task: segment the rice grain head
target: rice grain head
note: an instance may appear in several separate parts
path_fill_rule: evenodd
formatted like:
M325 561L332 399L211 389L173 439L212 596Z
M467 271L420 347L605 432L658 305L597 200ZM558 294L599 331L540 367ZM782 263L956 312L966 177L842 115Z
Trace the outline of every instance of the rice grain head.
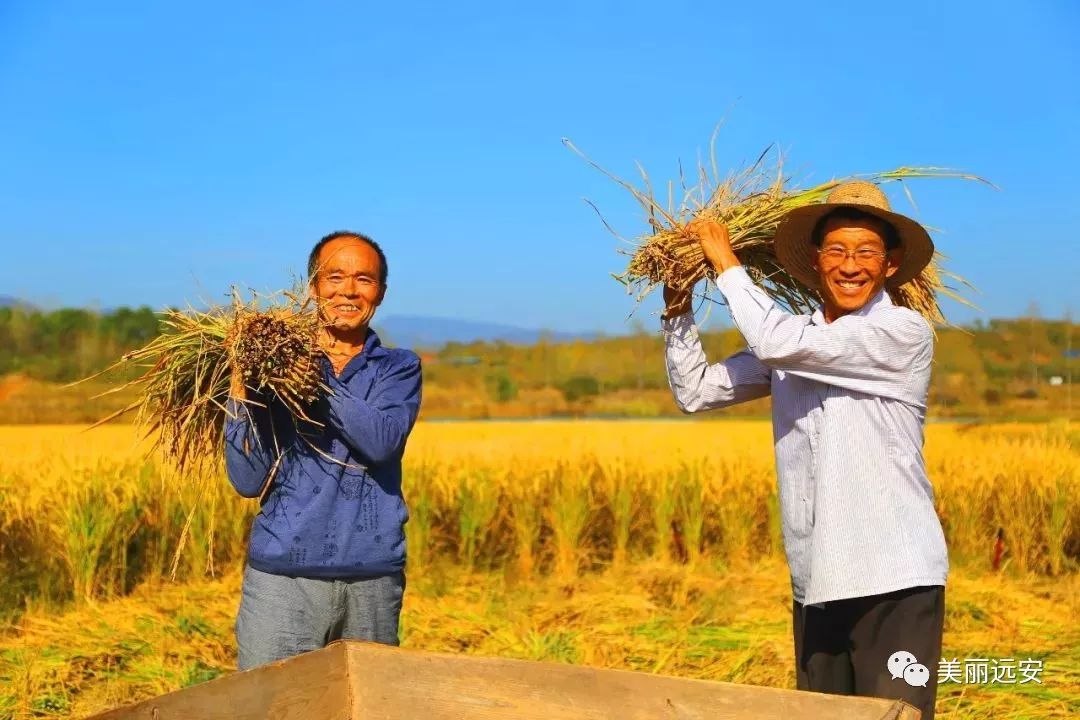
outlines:
M246 303L234 292L232 305L185 311L169 309L161 314L162 333L141 348L128 353L105 372L133 365L143 370L140 376L120 387L139 387L138 397L132 404L96 423L94 427L130 412L136 412L136 423L152 441L152 447L181 476L199 477L220 464L224 445L224 423L229 410L227 402L233 369L243 376L251 405L264 405L275 399L286 407L295 420L312 421L307 411L328 388L322 383L318 339L321 319L313 302L299 300L300 294L253 295Z
M750 275L771 297L793 313L808 313L821 302L818 293L787 272L778 260L773 243L778 225L791 209L823 202L839 184L857 179L878 183L899 182L913 178L954 178L987 182L976 176L936 167L902 167L891 171L851 176L800 190L784 173L782 159L769 148L751 165L720 180L713 151L711 169L699 166L697 183L689 187L684 177L681 182L682 198L676 205L672 191L666 208L655 197L647 174L640 170L645 186L642 190L603 169L565 139L563 144L630 192L646 212L650 233L632 242L633 249L619 251L631 256L625 271L614 276L639 302L657 286L666 285L678 290L691 290L703 279L714 279L715 273L706 260L697 237L686 229L693 220L706 217L726 224L734 252ZM890 292L892 301L921 313L932 325L945 321L937 300L939 292L970 305L956 290L943 284L939 254L916 279ZM961 277L951 276L969 287Z

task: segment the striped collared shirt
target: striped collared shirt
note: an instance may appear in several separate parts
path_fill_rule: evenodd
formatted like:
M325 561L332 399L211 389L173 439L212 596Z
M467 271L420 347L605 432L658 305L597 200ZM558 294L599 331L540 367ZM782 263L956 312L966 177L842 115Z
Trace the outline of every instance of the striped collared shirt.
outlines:
M792 315L780 307L737 266L716 278L736 325L747 342L749 349L709 366L691 313L663 321L669 382L677 403L685 413L724 407L771 394L775 454L784 543L796 602L811 604L884 593L916 586L944 585L948 569L947 552L922 454L923 432L933 349L933 330L917 312L894 305L884 291L858 311L826 324L820 309L811 316Z

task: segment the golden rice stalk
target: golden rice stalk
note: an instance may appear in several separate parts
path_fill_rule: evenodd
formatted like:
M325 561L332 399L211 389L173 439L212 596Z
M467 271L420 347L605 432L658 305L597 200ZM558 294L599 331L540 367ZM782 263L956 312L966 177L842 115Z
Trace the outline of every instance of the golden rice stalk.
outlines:
M108 392L134 386L139 388L138 400L94 425L98 425L135 410L137 423L163 454L163 459L183 475L198 471L222 458L223 434L232 370L241 373L248 391L248 402L257 406L274 399L281 402L295 418L309 420L306 411L326 388L321 381L318 344L319 316L314 304L288 292L272 297L256 297L244 304L235 293L232 306L190 311L167 310L162 313L163 332L143 347L127 353L105 372L134 365L144 371L135 379Z
M639 300L663 283L681 290L691 289L702 279L715 277L695 236L686 230L692 220L709 217L727 225L736 255L752 277L778 302L794 313L809 313L820 301L818 293L788 273L777 260L773 244L777 227L788 210L822 202L841 183L858 178L878 183L899 182L912 178L956 178L987 182L975 176L935 167L902 167L891 171L840 178L806 189L797 189L790 178L785 177L778 153L773 160L770 147L752 165L720 179L713 151L711 170L701 165L695 185L688 185L685 175L680 178L681 199L676 205L674 184L669 184L666 208L657 200L647 174L639 167L645 189L638 188L600 167L564 138L563 143L587 162L628 190L645 210L651 233L633 242L633 249L619 251L632 256L625 272L614 276ZM940 254L916 279L889 293L894 302L918 311L932 324L944 321L936 296L942 292L964 303L971 304L941 281Z

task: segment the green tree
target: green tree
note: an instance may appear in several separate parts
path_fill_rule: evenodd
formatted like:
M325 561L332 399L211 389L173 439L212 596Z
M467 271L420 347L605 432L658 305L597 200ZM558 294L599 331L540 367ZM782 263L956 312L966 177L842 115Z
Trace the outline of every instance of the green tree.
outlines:
M492 375L489 375L487 379L487 386L489 395L494 401L502 403L511 401L517 398L518 394L518 387L509 376L505 369Z
M595 377L587 375L578 375L570 378L563 383L560 388L567 402L575 402L579 400L595 396L600 394L600 383Z

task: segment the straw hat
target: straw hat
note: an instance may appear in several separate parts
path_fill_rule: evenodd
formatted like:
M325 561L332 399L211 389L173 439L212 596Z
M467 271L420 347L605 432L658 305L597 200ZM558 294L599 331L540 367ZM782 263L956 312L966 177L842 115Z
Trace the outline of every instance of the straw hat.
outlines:
M930 262L934 253L934 245L927 231L916 221L891 211L887 197L875 184L864 181L854 181L838 185L827 197L825 202L790 210L780 223L775 236L774 246L777 257L787 271L811 288L820 290L819 273L814 267L817 251L811 236L816 223L824 216L837 208L846 207L857 209L887 222L897 231L904 253L902 262L896 272L886 280L886 287L895 288L915 278Z

